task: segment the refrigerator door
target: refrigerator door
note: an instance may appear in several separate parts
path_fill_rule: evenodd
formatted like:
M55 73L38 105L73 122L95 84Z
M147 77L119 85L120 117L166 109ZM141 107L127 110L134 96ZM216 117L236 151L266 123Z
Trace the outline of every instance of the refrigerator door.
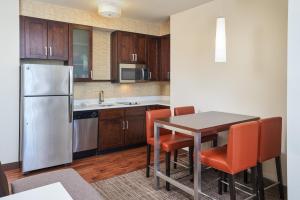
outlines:
M21 66L22 86L22 92L23 92L22 96L34 96L55 95L72 95L73 91L73 71L71 66L44 65L34 64L25 64Z
M23 152L23 172L27 172L33 170L40 169L72 162L72 113L72 107L70 106L72 101L72 96L52 96L48 97L25 97L23 100L24 105L23 109L24 113L23 124L23 146L22 144Z

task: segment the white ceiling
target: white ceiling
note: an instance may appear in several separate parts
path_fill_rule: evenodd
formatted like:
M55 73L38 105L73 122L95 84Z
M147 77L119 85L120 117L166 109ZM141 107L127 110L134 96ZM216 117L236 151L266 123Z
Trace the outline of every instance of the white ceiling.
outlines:
M143 20L158 22L167 19L171 15L184 10L195 7L199 5L207 2L212 0L123 0L122 11L122 16L124 17ZM39 1L56 4L68 7L72 7L74 8L92 11L97 12L97 0L37 0Z

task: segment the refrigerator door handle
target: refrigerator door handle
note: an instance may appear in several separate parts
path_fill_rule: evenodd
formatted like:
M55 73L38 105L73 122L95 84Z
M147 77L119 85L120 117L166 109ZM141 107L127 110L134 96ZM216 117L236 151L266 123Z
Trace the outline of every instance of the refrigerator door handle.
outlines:
M73 121L73 96L69 96L69 122L72 123Z
M72 95L73 95L73 67L70 67L69 74L69 94Z

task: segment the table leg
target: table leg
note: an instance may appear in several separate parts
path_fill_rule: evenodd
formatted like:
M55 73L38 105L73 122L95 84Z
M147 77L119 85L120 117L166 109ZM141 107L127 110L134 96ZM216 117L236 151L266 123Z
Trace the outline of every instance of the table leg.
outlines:
M201 165L199 157L199 153L201 150L201 133L195 133L194 136L194 200L199 200L201 195L199 192L201 191Z
M157 123L154 123L154 173L155 189L158 190L160 186L160 181L158 175L157 177L157 172L161 171L160 170L160 144L159 140L160 136L160 129Z

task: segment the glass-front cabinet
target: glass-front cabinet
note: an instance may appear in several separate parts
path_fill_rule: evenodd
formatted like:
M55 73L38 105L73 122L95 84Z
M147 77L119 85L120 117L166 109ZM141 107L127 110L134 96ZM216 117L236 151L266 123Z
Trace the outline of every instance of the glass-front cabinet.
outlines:
M92 80L92 27L87 26L75 25L70 25L70 37L69 35L70 41L70 52L69 65L72 65L74 68L74 80L77 81L88 81Z

